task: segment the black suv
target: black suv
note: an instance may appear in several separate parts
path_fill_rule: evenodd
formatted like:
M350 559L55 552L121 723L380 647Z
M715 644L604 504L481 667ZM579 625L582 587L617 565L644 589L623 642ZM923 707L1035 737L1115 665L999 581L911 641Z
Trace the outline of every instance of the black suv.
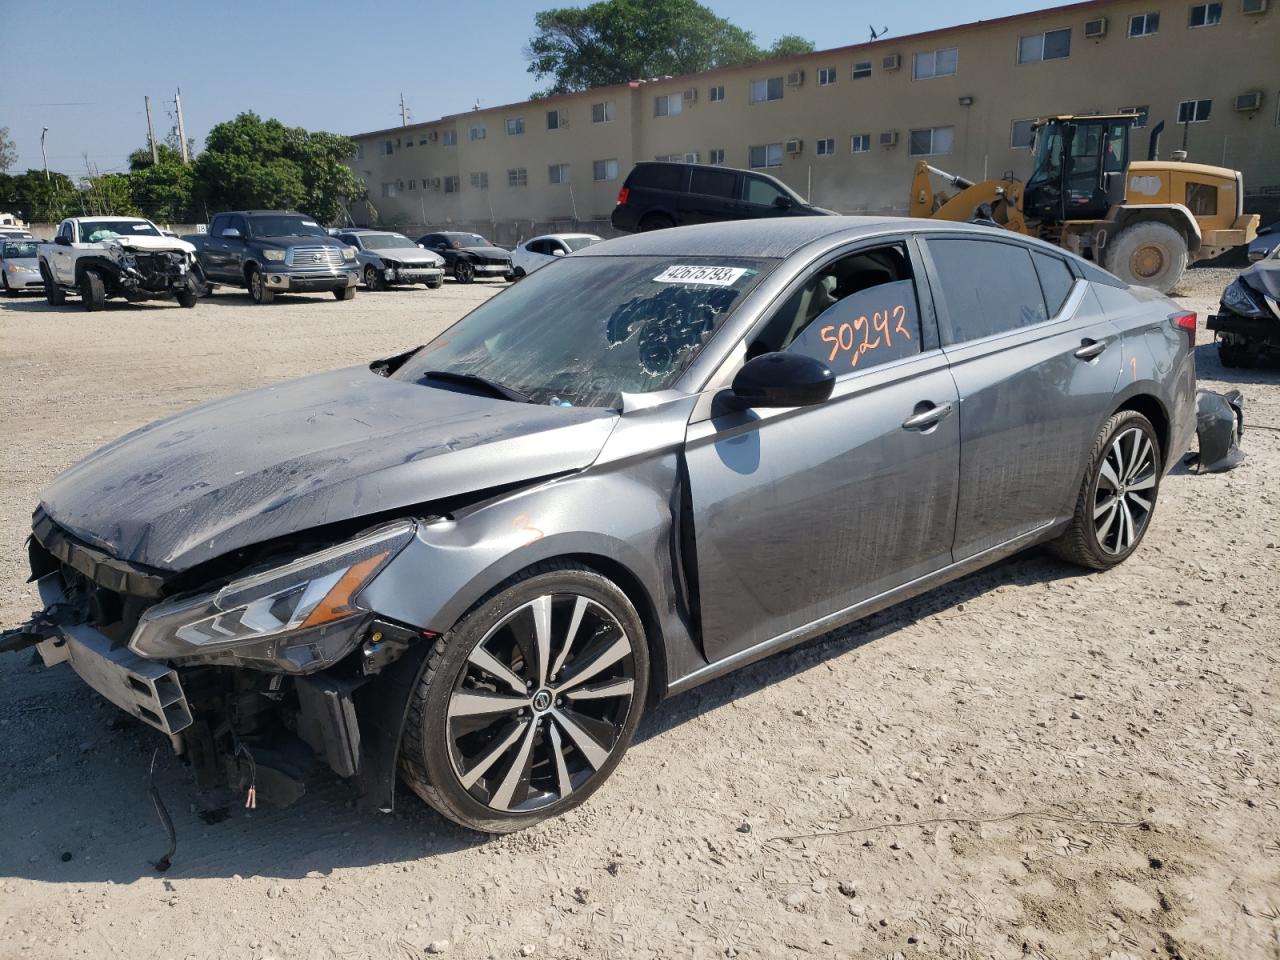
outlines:
M698 223L785 216L812 216L835 215L833 211L810 205L777 179L762 173L720 166L657 161L636 163L619 192L611 223L615 229L627 232L645 231Z

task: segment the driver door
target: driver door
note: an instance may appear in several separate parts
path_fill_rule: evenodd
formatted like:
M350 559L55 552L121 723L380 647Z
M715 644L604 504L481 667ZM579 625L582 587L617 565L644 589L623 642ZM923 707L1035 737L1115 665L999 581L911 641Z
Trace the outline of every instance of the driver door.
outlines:
M831 398L814 407L736 411L716 410L688 426L685 456L692 502L700 613L705 654L712 663L828 618L834 626L841 612L951 563L959 464L958 395L939 341L931 300L914 243L902 238L831 253L803 273L745 341L746 356L778 350L807 353L827 363L838 376Z

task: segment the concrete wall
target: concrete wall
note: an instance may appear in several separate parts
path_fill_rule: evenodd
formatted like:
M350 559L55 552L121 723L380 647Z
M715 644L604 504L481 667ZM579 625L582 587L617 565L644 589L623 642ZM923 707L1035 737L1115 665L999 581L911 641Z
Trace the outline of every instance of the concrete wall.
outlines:
M620 184L633 162L674 153L695 153L705 162L719 149L727 165L747 167L750 146L799 139L801 148L768 171L816 203L846 213L905 212L913 162L908 146L912 129L951 127L951 150L929 159L935 166L976 179L1012 171L1023 180L1030 174L1030 151L1011 146L1013 121L1058 113L1112 112L1122 107L1147 106L1148 128L1134 130L1133 156L1145 157L1148 131L1159 121L1167 123L1161 153L1166 159L1183 140L1177 117L1179 101L1212 99L1210 119L1185 128L1190 159L1242 169L1254 208L1280 192L1280 79L1275 60L1280 47L1280 8L1256 16L1243 14L1240 0L1223 0L1219 25L1189 27L1190 4L1181 0L1099 0L750 66L628 84L483 110L409 127L356 135L364 154L351 165L366 184L382 224L471 222L504 224L522 220L607 219ZM1069 57L1019 64L1019 38L1061 28L1072 31ZM913 55L954 47L959 62L954 76L913 79ZM450 127L457 129L458 145L444 146L442 140L382 152L382 142L415 138ZM751 81L783 77L783 99L751 104ZM1131 15L1159 12L1160 28L1152 36L1127 37ZM620 180L592 181L592 162L616 158ZM681 94L680 115L655 116L655 97ZM1261 90L1262 106L1252 113L1233 110L1236 95ZM423 187L423 179L458 176L458 194ZM550 185L547 166L569 163L570 184ZM1084 24L1105 16L1108 28L1103 39L1085 39ZM614 119L592 124L592 103L612 102ZM853 155L849 139L855 134L870 134L871 151ZM569 126L547 130L546 112L561 110ZM527 169L527 186L509 187L507 170ZM504 120L523 116L524 135L507 136ZM853 80L853 65L866 60L873 64L871 77ZM834 139L834 154L819 157L815 145L822 138ZM470 174L488 173L488 190L473 188ZM832 67L835 83L818 85L819 69ZM483 141L467 137L472 124L486 127ZM400 184L396 197L380 196L386 182ZM884 70L885 57L900 56L900 69ZM897 145L880 145L881 134L897 132ZM711 102L711 87L724 86L724 100ZM800 85L785 85L792 71L804 72ZM372 219L372 211L356 210L356 219Z

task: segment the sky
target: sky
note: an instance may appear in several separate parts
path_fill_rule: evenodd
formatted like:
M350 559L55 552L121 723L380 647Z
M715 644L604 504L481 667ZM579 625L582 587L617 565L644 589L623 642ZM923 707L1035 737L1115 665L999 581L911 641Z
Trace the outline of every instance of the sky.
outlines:
M30 27L10 34L0 47L0 127L8 126L19 151L14 173L42 167L40 135L45 126L49 168L77 175L85 173L85 153L98 172L126 170L128 153L147 143L143 95L150 95L158 139L171 129L174 91L181 89L186 134L200 146L209 127L248 109L294 126L351 134L398 125L401 92L415 121L524 99L542 85L527 70L525 51L537 9L578 4L560 0L369 0L274 0L270 3L224 0L211 5L188 0L60 0L42 12L29 0L0 0L0 23ZM867 41L871 26L895 36L1063 4L1058 0L903 0L895 4L824 0L702 0L721 15L753 33L761 47L788 32L804 36L823 49ZM34 27L56 9L59 26L47 30Z

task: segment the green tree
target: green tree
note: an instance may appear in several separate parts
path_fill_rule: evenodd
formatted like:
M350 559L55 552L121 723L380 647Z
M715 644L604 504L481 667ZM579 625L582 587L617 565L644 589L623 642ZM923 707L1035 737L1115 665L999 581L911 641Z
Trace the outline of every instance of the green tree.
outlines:
M193 166L182 163L178 148L160 142L157 146L157 162L153 163L150 149L143 146L129 155L130 189L133 203L146 216L159 223L185 223L203 219L198 213L193 201Z
M4 178L0 185L6 192L0 199L0 207L30 222L57 222L68 216L84 212L83 198L69 177L52 171L47 179L43 170L28 169L24 174Z
M778 38L765 53L766 58L774 58L787 57L812 52L815 47L814 43L798 35L789 34Z
M0 127L0 174L8 175L9 171L17 161L17 152L16 145L11 136L9 127Z
M136 216L140 212L133 202L131 175L122 173L110 173L87 178L84 182L83 199L90 215L107 215Z
M344 162L354 154L354 143L348 138L335 134L288 127L273 119L264 120L253 113L242 113L233 120L214 126L206 139L205 148L193 165L192 197L198 207L211 213L217 210L255 208L294 208L325 222L336 221L350 201L363 197L364 189Z
M757 46L751 33L735 25L694 0L601 0L582 8L561 8L542 11L535 15L536 32L526 49L530 72L539 79L552 78L553 84L541 94L556 94L668 74L683 74L811 50L814 45L796 36L783 37L768 51Z

